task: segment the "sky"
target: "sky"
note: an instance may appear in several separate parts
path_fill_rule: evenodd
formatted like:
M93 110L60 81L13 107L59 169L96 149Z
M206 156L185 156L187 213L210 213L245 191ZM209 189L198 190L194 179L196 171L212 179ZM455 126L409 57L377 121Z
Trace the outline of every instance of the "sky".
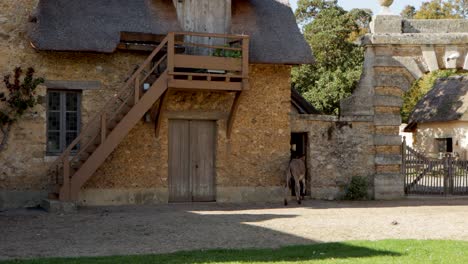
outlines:
M339 5L348 10L355 8L369 8L373 10L374 14L380 13L380 7L377 0L339 0ZM418 8L424 0L395 0L391 8L392 12L396 14L399 14L403 8L407 5L412 5ZM294 10L296 9L297 3L298 0L289 0Z

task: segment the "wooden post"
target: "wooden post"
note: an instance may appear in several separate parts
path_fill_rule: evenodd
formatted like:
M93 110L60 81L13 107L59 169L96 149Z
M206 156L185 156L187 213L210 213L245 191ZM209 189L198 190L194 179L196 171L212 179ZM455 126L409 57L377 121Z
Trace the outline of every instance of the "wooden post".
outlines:
M101 114L101 144L103 144L106 138L107 134L107 121L106 114L105 112Z
M248 90L249 88L249 83L248 79L249 75L249 38L245 38L243 39L242 40L242 71L243 81L242 79L243 85L243 90Z
M135 79L134 96L134 105L136 105L138 103L140 95L140 77L138 74L137 77Z
M406 191L406 187L408 183L408 181L406 175L406 136L404 136L403 139L401 150L402 155L402 159L401 172L404 178L405 191Z
M454 185L453 178L453 158L451 154L449 154L447 155L448 165L448 180L449 194L453 194L453 189Z
M167 57L167 71L170 73L174 72L174 67L175 67L174 63L175 47L175 34L174 32L170 32L169 34L168 32L168 38ZM169 75L169 78L173 78L173 75Z
M444 170L444 195L447 196L449 189L449 179L450 169L449 171L450 163L449 158L447 154L445 154L443 158Z
M69 156L67 153L64 157L63 164L63 182L62 191L61 195L60 200L65 201L70 201L70 169Z

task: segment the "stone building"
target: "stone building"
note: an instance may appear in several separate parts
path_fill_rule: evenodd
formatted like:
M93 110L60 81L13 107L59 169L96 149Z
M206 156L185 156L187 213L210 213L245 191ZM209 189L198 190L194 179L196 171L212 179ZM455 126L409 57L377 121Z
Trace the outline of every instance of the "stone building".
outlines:
M410 116L409 122L404 131L413 133L413 148L421 152L430 157L438 158L448 153L463 160L467 160L468 142L468 78L461 76L454 76L437 80L435 85L417 104Z
M36 74L46 80L39 93L42 102L13 126L6 149L0 153L0 207L34 206L43 198L77 201L83 205L141 204L174 201L209 201L228 202L281 200L283 176L290 157L290 121L291 95L290 72L292 65L314 62L311 51L299 30L289 4L283 0L170 1L166 0L107 1L31 0L4 0L0 4L0 75L8 74L17 66L34 67Z
M0 207L33 206L47 196L84 205L162 203L177 201L216 201L220 202L273 201L282 199L284 175L293 148L293 155L305 155L307 159L308 194L316 199L338 199L342 197L352 176L366 176L369 180L369 196L376 199L394 199L404 197L404 184L401 165L400 111L403 93L423 74L443 68L468 70L468 20L405 20L398 16L386 14L374 16L371 32L361 40L366 50L363 75L353 96L342 100L340 117L319 115L291 93L290 72L292 65L314 63L311 51L298 28L293 14L286 0L189 0L181 1L159 0L112 1L28 0L2 0L0 4L0 74L6 75L16 66L33 67L46 81L39 91L42 102L13 127L7 147L0 155Z

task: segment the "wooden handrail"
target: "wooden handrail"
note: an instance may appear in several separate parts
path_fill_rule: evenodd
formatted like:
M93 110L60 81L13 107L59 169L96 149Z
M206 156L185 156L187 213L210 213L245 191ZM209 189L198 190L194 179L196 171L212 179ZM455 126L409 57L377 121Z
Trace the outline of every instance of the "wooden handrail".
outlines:
M143 63L133 74L131 78L129 78L117 94L115 94L113 98L107 102L100 112L105 112L111 105L115 103L116 98L120 99L120 96L126 92L127 92L128 88L142 72L144 68L148 66L151 62L153 58L157 55L168 42L168 36L166 36L158 46L147 58ZM60 156L56 159L52 165L52 167L58 166L61 162L65 167L64 158L70 156L71 152L81 141L85 135L87 135L96 123L99 122L101 114L97 114L93 119L92 118L78 136L72 142ZM81 148L79 152L75 156L75 157L82 153L83 148ZM94 138L90 140L93 140L97 137L92 137ZM107 119L111 121L111 118Z
M89 149L90 145L95 144L102 144L107 140L108 124L112 121L118 121L117 115L122 113L122 109L127 106L130 107L137 104L143 92L141 86L162 63L167 60L166 72L170 76L164 81L169 81L176 75L206 76L208 80L215 77L226 77L228 82L232 78L241 78L244 84L242 89L248 89L249 51L249 36L245 35L231 35L212 33L178 32L170 32L152 52L138 68L134 70L130 78L127 79L118 92L113 95L93 118L89 120L80 133L56 160L51 164L51 168L56 168L56 177L55 182L59 183L61 174L64 177L60 195L66 199L70 199L70 181L73 177L71 168L83 152ZM219 74L187 73L175 72L175 69L183 66L174 64L177 63L176 44L209 48L228 50L241 51L241 57L240 59L242 67L238 69L240 74ZM213 38L222 38L232 40L228 43L236 42L241 44L241 47L220 46L194 43L180 41L179 35ZM153 65L155 58L162 51L166 52L162 56L158 57L158 61ZM163 49L167 46L167 50Z
M250 37L248 35L232 34L228 34L212 33L192 32L171 32L175 35L185 35L190 36L209 37L229 39L245 39Z
M232 50L235 51L242 51L243 49L239 47L232 47L226 46L212 45L197 43L180 41L176 41L175 44L182 45L190 46L207 48L214 49Z
M225 74L221 74L203 73L185 72L168 72L168 75L179 75L183 76L187 75L203 77L215 77L226 78L224 77L237 78L244 79L244 78L248 79L248 76L246 77L242 75L236 74L229 74L231 73Z

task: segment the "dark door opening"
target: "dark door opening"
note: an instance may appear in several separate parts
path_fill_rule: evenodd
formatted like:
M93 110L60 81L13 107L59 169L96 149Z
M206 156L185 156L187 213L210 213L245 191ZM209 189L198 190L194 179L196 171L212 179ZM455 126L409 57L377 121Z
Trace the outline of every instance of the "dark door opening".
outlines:
M306 166L306 183L310 182L309 181L307 170L307 148L308 134L306 133L292 133L291 136L291 142L290 140L291 148L291 159L295 159L299 158L304 157L305 164ZM301 193L306 195L308 194L307 187L301 185ZM292 196L295 196L295 190L296 189L292 188L291 193ZM295 186L293 181L291 186Z

